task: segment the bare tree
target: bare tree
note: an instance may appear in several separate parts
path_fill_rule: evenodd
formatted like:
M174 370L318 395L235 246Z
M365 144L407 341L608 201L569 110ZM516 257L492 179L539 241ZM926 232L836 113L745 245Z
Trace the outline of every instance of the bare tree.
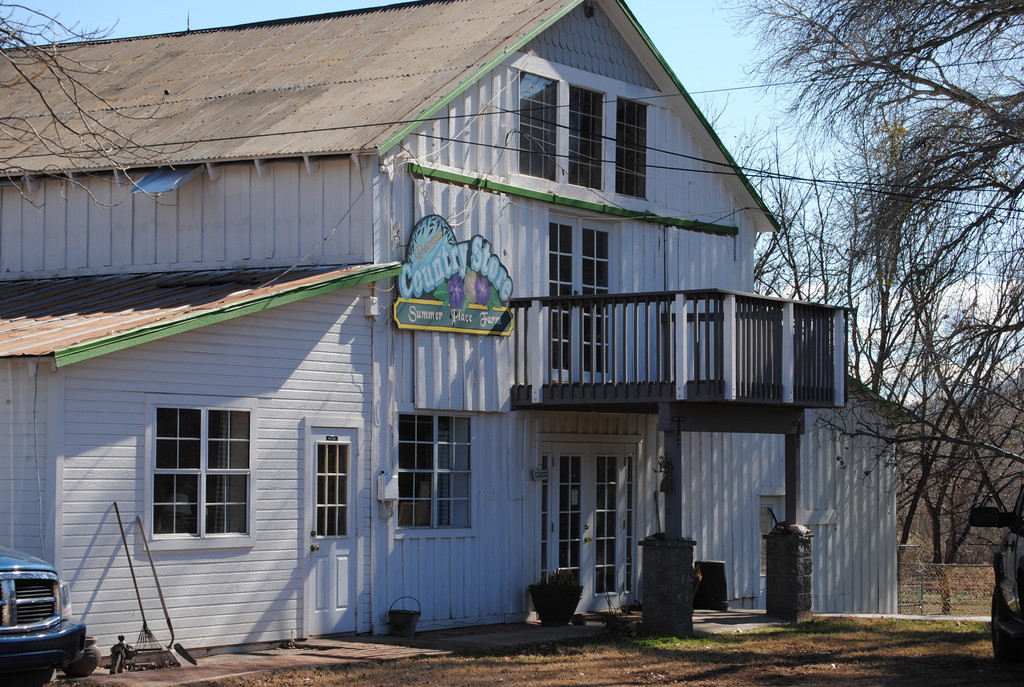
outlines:
M830 143L829 163L804 163L813 178L830 180L801 188L786 180L765 183L765 194L779 209L786 231L771 238L771 246L762 255L759 270L765 288L787 295L814 296L851 307L851 374L881 403L892 409L888 429L864 421L859 429L888 443L900 475L901 540L906 543L917 537L926 542L936 563L956 560L970 530L965 518L969 506L988 499L1005 506L1015 495L1024 458L1024 390L1019 370L1024 362L1024 228L1021 199L1024 188L1024 84L1021 80L1024 4L1000 0L898 1L856 0L755 0L743 3L750 26L760 33L766 52L760 68L767 77L797 83L792 100L794 119L821 131ZM774 153L751 166L780 169Z
M77 57L75 44L104 38L102 32L67 24L25 5L0 1L0 100L5 104L0 110L0 176L13 178L28 174L55 173L97 168L122 169L126 160L145 161L147 153L122 132L124 120L151 117L153 112L130 115L119 110L92 86L107 68L106 64L85 62Z
M798 184L772 176L761 187L767 199L777 209L784 231L769 236L758 257L757 275L763 289L780 295L832 302L850 308L851 374L871 398L853 432L872 436L888 446L886 459L894 459L900 486L901 542L927 542L931 561L950 562L958 558L967 533L966 512L971 504L990 498L1004 504L1014 496L1012 475L1020 471L1024 453L1024 397L1019 370L1024 341L1014 327L998 327L1021 316L1020 252L988 251L982 259L970 248L942 249L957 226L946 205L936 204L929 213L905 210L906 222L881 228L877 219L894 200L883 194L863 191L865 182L879 179L875 161L879 149L863 139L859 158L853 149L844 151L843 164L803 161L814 178L850 178L859 167L861 183L848 185ZM763 168L782 162L773 154L756 165ZM874 465L857 466L868 472Z

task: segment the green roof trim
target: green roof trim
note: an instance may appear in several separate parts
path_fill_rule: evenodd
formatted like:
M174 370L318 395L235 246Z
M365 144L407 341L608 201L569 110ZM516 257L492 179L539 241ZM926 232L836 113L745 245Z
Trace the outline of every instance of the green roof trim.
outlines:
M181 318L120 333L54 352L55 364L60 367L72 364L228 320L343 289L395 276L401 272L401 263L394 262L381 265L373 265L360 270L323 281L297 286L222 307L214 310L186 315Z
M675 85L728 162L731 165L744 186L751 195L772 226L778 231L782 231L782 227L775 215L767 206L760 194L754 187L737 162L722 141L693 99L683 86L681 82L630 9L623 0L616 0L622 11L632 24Z
M552 204L586 210L602 214L703 232L726 235L737 235L739 231L738 227L677 218L630 210L616 206L591 202L523 188L487 179L440 170L409 162L407 168L411 174L425 178L454 183L509 195L547 202Z
M481 66L467 78L461 82L451 91L406 124L378 145L378 152L382 156L393 148L407 135L436 114L483 77L504 61L511 54L517 51L542 33L582 3L585 0L570 0L560 9L533 29L505 47L501 52Z

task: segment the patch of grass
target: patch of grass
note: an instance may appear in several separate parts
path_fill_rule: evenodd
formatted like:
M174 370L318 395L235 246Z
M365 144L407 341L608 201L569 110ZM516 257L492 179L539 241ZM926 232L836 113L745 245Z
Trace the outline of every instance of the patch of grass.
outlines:
M684 638L664 637L636 638L619 634L463 655L409 659L378 663L359 663L335 668L238 677L216 683L216 687L364 687L380 685L414 687L513 685L519 687L578 685L599 686L665 684L698 684L704 687L772 685L835 684L858 687L985 687L1024 684L1024 666L997 664L992 657L986 624L948 621L824 619L750 632Z

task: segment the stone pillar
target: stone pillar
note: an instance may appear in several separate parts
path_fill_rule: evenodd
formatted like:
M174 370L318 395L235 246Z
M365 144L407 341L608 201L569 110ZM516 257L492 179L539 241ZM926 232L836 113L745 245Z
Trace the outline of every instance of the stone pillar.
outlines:
M694 583L693 550L696 542L692 539L662 540L648 540L641 541L643 560L642 592L643 616L642 624L645 632L656 635L688 636L693 634L693 605Z
M811 546L811 535L788 533L764 534L766 545L766 615L790 622L800 622L811 619L812 595L811 583L812 569Z

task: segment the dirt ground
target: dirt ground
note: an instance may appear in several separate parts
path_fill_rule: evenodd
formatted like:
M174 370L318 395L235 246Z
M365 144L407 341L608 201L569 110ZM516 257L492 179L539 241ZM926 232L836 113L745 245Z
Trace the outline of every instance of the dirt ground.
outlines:
M333 670L301 671L230 679L208 684L220 687L280 687L451 686L655 685L738 686L833 685L918 687L1024 685L1024 665L998 664L992 658L987 625L979 623L890 620L825 620L749 633L685 639L637 639L629 637L606 637L587 643L547 645L526 650L357 665Z

